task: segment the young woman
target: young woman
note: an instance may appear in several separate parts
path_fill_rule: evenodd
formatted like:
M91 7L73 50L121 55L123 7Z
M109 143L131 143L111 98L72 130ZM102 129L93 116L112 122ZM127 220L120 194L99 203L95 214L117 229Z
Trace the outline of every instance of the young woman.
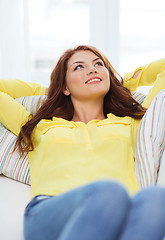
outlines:
M51 75L51 82L48 91L48 97L35 116L32 116L10 96L4 93L0 93L0 121L18 136L17 145L21 154L28 150L30 169L32 199L25 210L24 227L25 239L41 239L75 240L80 239L97 240L109 240L113 239L128 240L151 240L161 240L165 234L165 211L164 207L165 195L165 189L158 187L150 187L140 192L134 172L134 148L137 128L146 110L132 98L130 91L120 82L118 74L113 68L106 57L93 47L85 46L78 46L77 48L66 51L59 60Z

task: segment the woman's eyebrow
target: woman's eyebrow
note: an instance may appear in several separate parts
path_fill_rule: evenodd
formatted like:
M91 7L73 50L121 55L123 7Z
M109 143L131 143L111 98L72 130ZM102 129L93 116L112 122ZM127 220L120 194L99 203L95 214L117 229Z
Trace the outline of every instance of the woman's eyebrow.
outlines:
M75 62L74 62L70 65L81 63L85 63L82 61L77 61ZM92 61L94 62L98 60L101 60L99 57L93 60Z
M81 63L85 63L82 61L78 61L74 62L70 65L72 66L74 64Z
M94 62L98 60L101 60L99 57L95 59L92 61Z

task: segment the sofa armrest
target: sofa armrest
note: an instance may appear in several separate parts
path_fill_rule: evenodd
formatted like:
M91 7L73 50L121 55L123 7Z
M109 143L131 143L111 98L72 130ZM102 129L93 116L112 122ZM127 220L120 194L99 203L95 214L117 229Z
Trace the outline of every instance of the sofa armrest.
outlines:
M24 210L27 204L30 200L30 186L24 184L16 181L14 181L2 175L0 175L0 188L1 192L0 203L0 217L1 235L1 239L10 240L23 240L23 218Z

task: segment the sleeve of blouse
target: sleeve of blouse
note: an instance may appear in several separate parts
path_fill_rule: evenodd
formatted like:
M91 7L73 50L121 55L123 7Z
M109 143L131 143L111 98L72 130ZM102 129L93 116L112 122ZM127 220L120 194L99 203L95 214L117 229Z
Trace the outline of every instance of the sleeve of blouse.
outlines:
M0 91L0 122L7 128L16 135L18 135L22 126L31 118L31 113L27 111L25 107L24 107L13 99L12 97Z
M40 95L45 95L46 88L39 84L30 82L26 82L19 80L8 80L0 79L0 91L1 91L8 94L9 95L14 98L17 98L25 96Z
M136 91L138 87L143 86L152 86L156 80L158 74L165 70L165 58L163 58L146 65L139 67L133 71L125 74L124 77L124 86L128 88L131 91Z
M156 96L157 95L164 89L165 89L165 69L164 67L164 71L160 72L157 76L153 86L150 90L142 105L144 107L148 108L152 101Z

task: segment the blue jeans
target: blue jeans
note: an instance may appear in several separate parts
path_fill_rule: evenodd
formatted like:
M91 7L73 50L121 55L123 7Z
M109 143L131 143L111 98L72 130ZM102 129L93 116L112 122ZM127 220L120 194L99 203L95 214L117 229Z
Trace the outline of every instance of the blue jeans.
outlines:
M107 180L101 180L72 190L58 196L49 197L45 198L41 196L33 198L26 208L24 219L24 232L25 240L110 240L114 239L119 240L162 240L165 235L165 189L158 187L151 187L141 191L131 198L120 184Z

